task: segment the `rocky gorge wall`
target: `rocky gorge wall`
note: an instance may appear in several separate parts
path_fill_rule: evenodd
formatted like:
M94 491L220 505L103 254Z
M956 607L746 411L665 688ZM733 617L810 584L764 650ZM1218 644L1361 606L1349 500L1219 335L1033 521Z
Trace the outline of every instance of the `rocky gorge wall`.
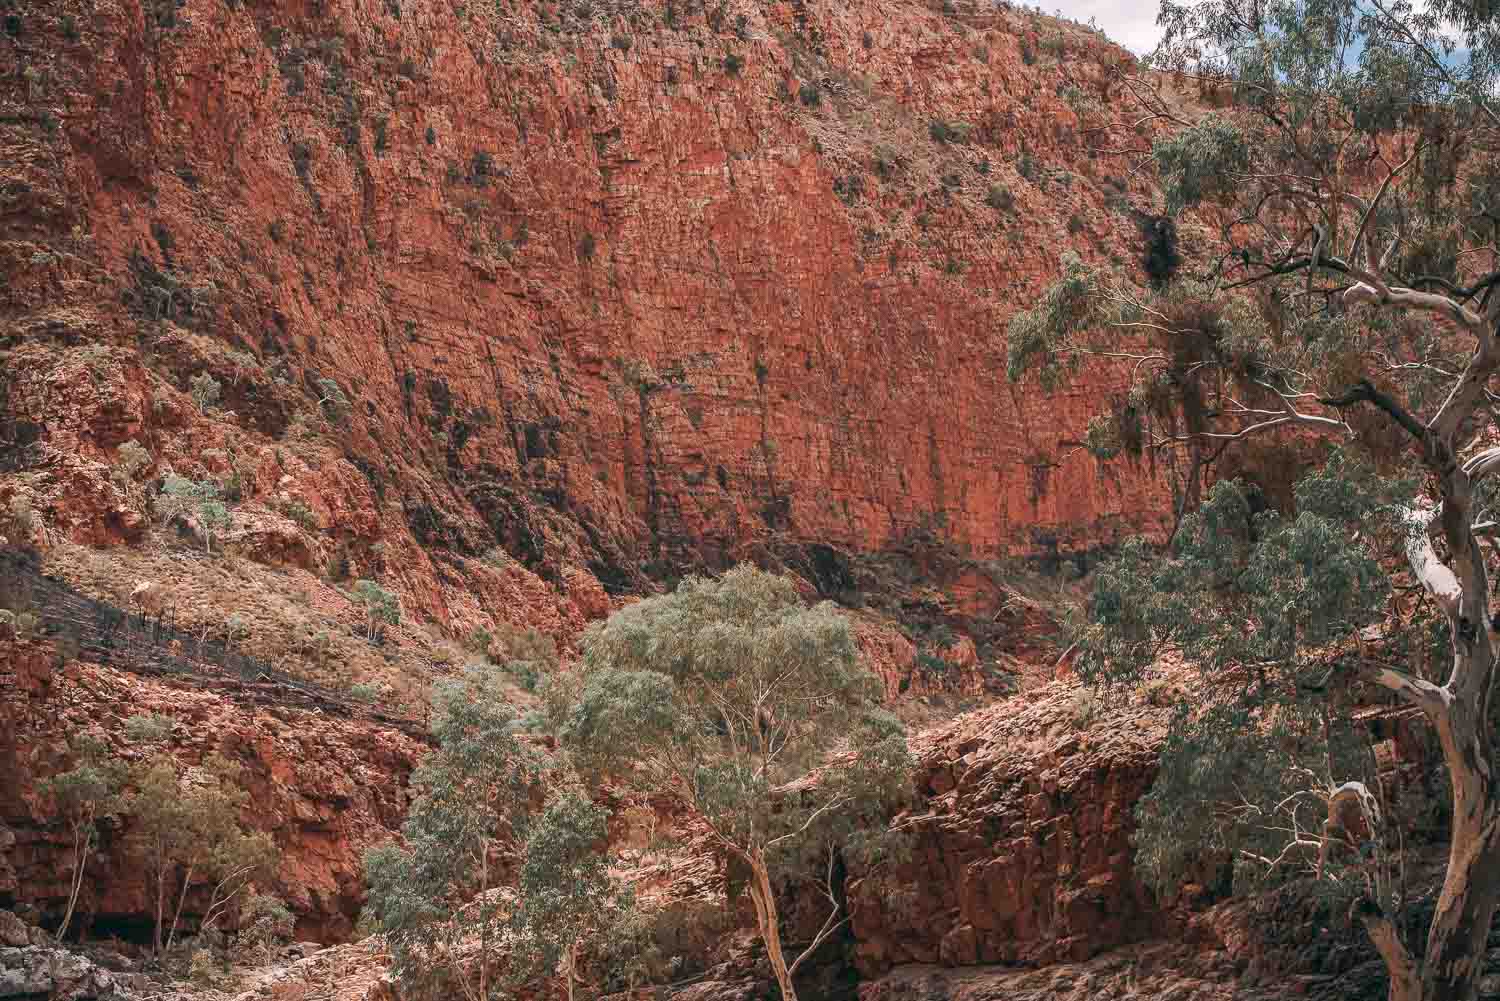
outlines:
M1082 551L1163 522L1153 470L1067 454L1110 387L1107 375L1051 396L1004 380L1003 325L1055 272L1064 249L1134 267L1154 194L1123 167L1087 155L1076 108L1113 98L1113 75L1129 56L1089 30L1010 8L892 2L456 3L452 1L18 0L0 59L4 288L6 478L0 500L24 495L59 536L94 545L141 540L146 515L108 471L127 438L152 451L150 472L236 479L240 497L229 536L252 533L254 558L317 568L335 556L401 589L415 611L449 623L477 618L461 561L498 545L565 595L586 574L618 594L656 575L756 556L772 538L874 550L926 528L981 556ZM206 371L223 385L218 408L195 406L189 382Z
M124 722L137 713L158 713L172 718L173 728L165 749L181 762L194 763L214 751L243 766L249 801L241 820L249 829L269 832L281 853L273 886L263 888L285 899L296 915L298 937L332 942L349 937L364 900L362 853L398 829L410 798L406 782L424 747L392 728L275 706L252 708L223 693L190 691L163 681L130 675L83 661L60 661L53 644L0 637L0 681L10 681L0 702L0 769L0 906L19 907L34 918L55 922L67 897L72 859L68 834L35 782L64 758L67 742L85 732L98 737L126 762L145 752L125 737ZM153 898L138 841L126 823L105 819L96 850L88 861L78 917L86 933L149 940ZM207 884L190 892L183 914L194 922L207 906Z
M1137 268L1156 193L1125 167L1087 154L1079 111L1116 98L1114 76L1130 57L1090 30L1002 5L895 0L466 2L438 0L11 0L0 45L0 532L49 551L49 570L122 605L137 582L166 582L195 629L242 615L256 657L297 661L316 637L362 680L397 663L413 689L441 672L428 624L454 638L505 626L536 627L565 647L627 594L741 558L793 566L825 597L844 589L821 553L878 554L927 537L974 559L1085 557L1129 532L1162 530L1168 510L1150 464L1098 464L1071 444L1120 384L1105 369L1052 396L1005 380L1004 325L1057 271L1063 251ZM1119 769L1074 747L1017 756L1004 734L937 744L923 790L943 804L911 872L910 913L877 906L872 885L853 892L862 964L1061 959L1127 937L1108 909L1138 903L1122 863L1129 801L1149 778L1134 744ZM398 825L416 748L401 736L333 721L295 720L74 662L57 670L6 646L0 661L45 676L9 746L50 747L90 723L113 735L130 712L170 706L180 722L173 750L191 759L215 748L243 760L254 779L254 824L275 833L284 853L282 885L309 936L346 936L359 903L358 854ZM939 689L986 695L974 635L922 651L872 614L860 632L891 697ZM63 851L18 757L19 782L3 790L8 832L0 890L15 902L57 901ZM1034 643L1008 592L966 570L906 604L997 625L1010 649ZM164 519L149 499L168 472L217 483L230 507L213 559L201 525ZM387 647L366 643L346 586L364 576L398 592L406 615ZM102 891L84 907L107 921L140 920L144 892L113 845L96 871ZM910 684L919 655L934 650L958 680Z

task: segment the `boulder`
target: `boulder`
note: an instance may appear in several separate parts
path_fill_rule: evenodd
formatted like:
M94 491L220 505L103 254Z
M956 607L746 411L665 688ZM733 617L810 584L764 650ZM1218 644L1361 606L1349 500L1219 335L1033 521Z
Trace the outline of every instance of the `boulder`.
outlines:
M0 999L43 996L53 1001L85 1001L89 999L118 997L119 990L113 975L84 957L65 949L29 946L0 948Z

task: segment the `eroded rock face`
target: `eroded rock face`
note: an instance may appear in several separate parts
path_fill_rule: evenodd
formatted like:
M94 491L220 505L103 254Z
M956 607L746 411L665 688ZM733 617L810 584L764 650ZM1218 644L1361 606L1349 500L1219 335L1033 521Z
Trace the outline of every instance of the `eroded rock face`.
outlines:
M213 0L121 1L93 14L21 0L22 30L0 62L0 94L31 111L6 125L5 190L16 192L0 323L17 335L6 362L5 418L25 443L0 498L29 497L54 532L95 546L139 541L146 525L138 488L166 471L236 480L243 497L227 542L253 559L307 567L346 543L357 574L395 566L410 611L448 622L465 611L447 566L499 545L581 608L599 609L598 582L617 594L637 586L646 569L719 567L776 538L877 550L922 525L977 553L1057 557L1162 526L1165 510L1150 467L1061 456L1119 385L1107 372L1052 396L1006 382L1002 331L1010 314L1057 272L1064 249L1132 266L1154 192L1088 155L1075 105L1114 98L1113 74L1130 57L1090 31L1020 11L882 0L795 3L529 5L501 16L435 0L224 5ZM110 477L120 444L136 439L154 460L135 485ZM207 372L222 385L217 405L191 399L189 382ZM315 527L263 516L295 500Z
M1102 705L1080 687L1055 684L962 717L914 740L919 757L918 788L930 798L926 813L901 819L915 833L912 862L892 871L850 880L849 903L859 965L869 975L901 963L938 963L954 966L994 963L1040 964L1083 959L1120 944L1147 938L1163 924L1131 869L1132 806L1149 786L1164 725L1161 711L1146 706Z
M375 725L298 710L248 706L210 692L191 691L75 661L53 673L47 697L22 706L3 749L11 762L21 749L37 758L6 773L17 780L0 786L0 820L13 834L0 846L0 902L20 901L56 918L66 900L70 861L66 832L52 820L50 806L35 790L35 778L52 770L39 762L62 758L67 738L87 730L110 742L127 760L142 753L123 738L123 721L136 713L169 713L175 721L168 750L189 763L215 751L243 765L250 803L241 820L247 827L271 832L282 854L272 891L286 900L298 916L297 936L327 942L347 937L364 899L362 853L398 829L408 804L407 778L424 748L401 733ZM79 907L81 923L133 934L147 931L151 906L150 890L129 823L103 825L98 853L90 862ZM0 663L26 660L29 647L0 643ZM206 903L189 894L184 918L191 923Z

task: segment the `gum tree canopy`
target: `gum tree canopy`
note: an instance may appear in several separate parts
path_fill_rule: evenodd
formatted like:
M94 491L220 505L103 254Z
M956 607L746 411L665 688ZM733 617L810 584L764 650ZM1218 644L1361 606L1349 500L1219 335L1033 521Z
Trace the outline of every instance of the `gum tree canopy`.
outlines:
M689 577L673 592L626 606L587 634L575 692L555 693L561 715L558 740L582 769L644 794L673 793L693 812L721 851L750 874L747 888L783 1001L797 1001L792 976L844 922L838 857L857 853L865 861L886 838L888 817L910 797L912 768L901 723L881 708L879 681L859 662L848 622L827 603L805 608L789 580L742 565L717 580ZM827 902L826 918L811 939L789 952L780 928L777 889L800 881Z
M1201 684L1183 696L1156 786L1141 806L1140 863L1165 886L1182 877L1186 861L1170 842L1195 829L1261 875L1301 864L1323 884L1343 884L1390 972L1393 999L1474 998L1500 888L1500 799L1490 706L1497 657L1487 564L1500 524L1489 479L1500 467L1492 378L1500 364L1500 153L1500 6L1468 0L1164 0L1164 41L1146 68L1119 81L1132 113L1089 129L1099 146L1158 176L1164 200L1145 274L1125 275L1070 258L1059 281L1008 329L1009 376L1056 386L1088 359L1107 359L1130 376L1129 391L1104 400L1082 446L1099 459L1148 455L1174 468L1178 526L1168 551L1134 542L1101 571L1079 646L1084 675L1109 681L1136 676L1165 649L1199 668ZM1440 742L1453 794L1449 859L1425 939L1411 935L1386 830L1390 807L1352 741L1351 707L1375 685L1427 717ZM1270 446L1303 451L1320 438L1338 447L1290 496L1265 496L1224 478L1208 492L1212 465ZM1364 855L1342 870L1329 850L1331 829L1358 829Z

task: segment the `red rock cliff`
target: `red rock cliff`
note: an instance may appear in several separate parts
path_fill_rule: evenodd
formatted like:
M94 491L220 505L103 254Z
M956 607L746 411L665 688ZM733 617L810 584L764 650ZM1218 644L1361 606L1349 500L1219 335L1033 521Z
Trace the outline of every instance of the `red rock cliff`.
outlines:
M94 545L142 538L144 510L106 473L124 439L146 443L158 472L240 477L235 529L257 559L308 566L342 553L357 574L385 574L428 616L475 621L458 557L500 545L561 591L639 584L641 568L712 566L750 553L769 536L875 550L921 526L986 556L1087 548L1162 521L1150 470L1061 457L1109 386L1094 381L1049 397L1004 379L1003 325L1055 271L1065 248L1129 263L1140 254L1139 219L1153 198L1122 166L1088 158L1074 107L1112 99L1111 75L1128 56L1093 32L1021 11L894 1L461 3L454 0L19 0L0 54L4 268L0 328L9 352L4 388L7 495L26 495L55 533ZM221 408L200 414L186 390L205 371L222 382ZM296 501L312 520L251 525L256 511Z

